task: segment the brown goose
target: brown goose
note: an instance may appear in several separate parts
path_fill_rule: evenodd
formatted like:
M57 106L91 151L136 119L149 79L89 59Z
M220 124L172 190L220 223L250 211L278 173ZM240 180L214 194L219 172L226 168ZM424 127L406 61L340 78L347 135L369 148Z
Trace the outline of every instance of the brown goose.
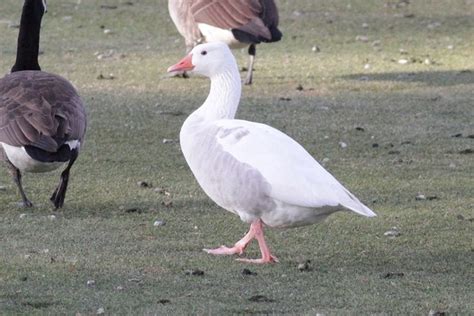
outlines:
M67 162L67 166L61 175L59 184L53 194L51 199L56 209L63 206L69 178L69 172L77 157L84 138L86 126L86 115L83 103L73 86L65 79L59 76L41 71L38 61L38 55L41 20L43 15L46 11L46 0L25 0L21 18L16 61L11 73L0 79L0 156L6 163L18 188L22 198L22 204L27 207L33 206L24 193L21 181L21 172L47 172L58 168Z
M256 44L263 42L273 42L281 40L282 34L277 27L279 18L277 9L274 0L168 0L168 6L170 15L179 32L185 39L187 51L190 51L197 43L220 41L224 42L232 48L237 48L249 45L248 51L249 59L247 76L244 83L248 85L252 83L253 67L256 51Z

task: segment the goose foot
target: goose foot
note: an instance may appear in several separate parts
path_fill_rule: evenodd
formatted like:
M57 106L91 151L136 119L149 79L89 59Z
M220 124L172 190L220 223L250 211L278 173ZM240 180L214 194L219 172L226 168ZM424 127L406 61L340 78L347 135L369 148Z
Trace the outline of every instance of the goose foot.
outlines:
M236 245L236 246L230 248L223 245L218 248L212 249L203 249L206 253L214 255L231 255L236 254L240 255L243 254L244 248L240 247Z
M245 249L252 240L256 239L259 245L262 256L262 258L258 259L253 259L241 258L235 259L241 262L261 264L270 263L276 263L280 261L277 258L271 254L268 246L264 238L263 229L263 222L259 219L254 222L251 225L248 233L232 247L221 246L221 247L213 249L202 249L209 254L216 255L233 255L235 254L242 255Z

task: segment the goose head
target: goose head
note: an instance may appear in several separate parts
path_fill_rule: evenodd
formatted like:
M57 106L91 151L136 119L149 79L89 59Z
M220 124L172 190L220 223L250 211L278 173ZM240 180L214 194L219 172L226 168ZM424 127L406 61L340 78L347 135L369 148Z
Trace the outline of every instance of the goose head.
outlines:
M176 64L168 68L168 72L184 71L196 73L208 77L214 76L233 68L237 69L237 64L235 59L229 48L225 43L219 42L212 42L198 45L193 48L190 53Z

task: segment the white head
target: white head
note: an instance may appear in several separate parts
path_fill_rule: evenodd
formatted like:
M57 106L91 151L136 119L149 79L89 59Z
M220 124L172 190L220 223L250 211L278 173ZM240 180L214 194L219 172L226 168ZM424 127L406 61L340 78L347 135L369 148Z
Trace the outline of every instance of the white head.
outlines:
M235 58L227 45L222 42L212 42L195 46L188 55L176 64L168 68L168 72L183 71L193 72L199 74L210 77L233 68L237 71L237 64Z

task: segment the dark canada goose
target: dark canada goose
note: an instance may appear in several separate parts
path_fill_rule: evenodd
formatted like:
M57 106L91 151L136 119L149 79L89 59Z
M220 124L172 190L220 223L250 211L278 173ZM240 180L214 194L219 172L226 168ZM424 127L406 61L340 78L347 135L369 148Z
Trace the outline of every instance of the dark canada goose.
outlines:
M263 42L272 42L279 41L283 35L278 28L279 15L274 0L168 0L168 6L170 15L179 32L185 39L187 51L189 51L197 44L205 42L223 41L232 48L244 47L248 45L249 60L247 77L243 83L252 84L253 67L256 51L256 44Z
M47 172L58 168L67 162L67 166L61 175L59 184L51 197L53 203L56 209L63 206L69 178L69 172L77 157L84 138L86 127L86 115L83 103L73 86L65 79L59 76L41 71L38 61L38 55L41 21L43 15L46 11L46 0L25 0L21 18L16 61L11 73L0 79L0 157L5 161L20 192L24 206L31 208L32 204L25 195L21 181L21 172Z

